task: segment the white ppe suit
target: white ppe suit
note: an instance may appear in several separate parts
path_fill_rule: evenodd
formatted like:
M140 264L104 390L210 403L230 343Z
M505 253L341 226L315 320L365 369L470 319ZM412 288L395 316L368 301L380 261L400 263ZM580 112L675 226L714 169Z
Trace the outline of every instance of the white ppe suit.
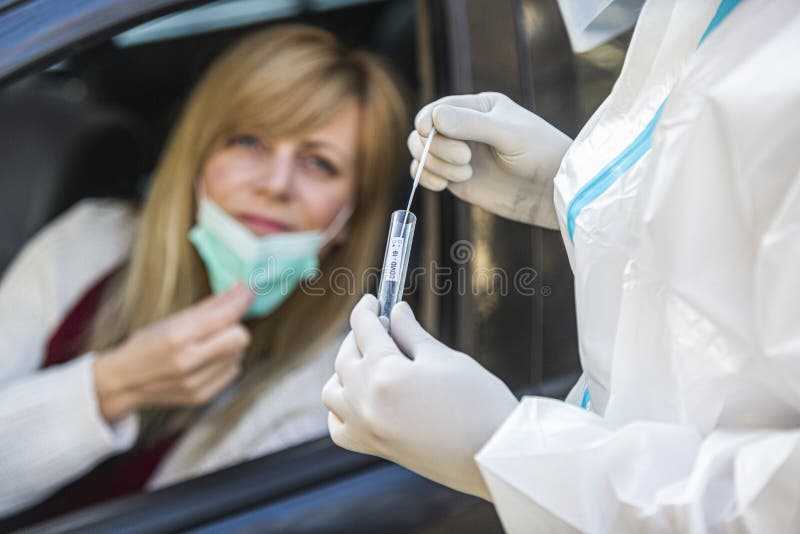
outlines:
M555 206L574 275L583 380L570 396L577 405L538 397L526 397L476 457L505 528L511 532L579 529L588 532L783 532L800 527L800 2L789 0L702 1L698 0L651 0L643 7L620 78L610 95L569 148L555 180Z

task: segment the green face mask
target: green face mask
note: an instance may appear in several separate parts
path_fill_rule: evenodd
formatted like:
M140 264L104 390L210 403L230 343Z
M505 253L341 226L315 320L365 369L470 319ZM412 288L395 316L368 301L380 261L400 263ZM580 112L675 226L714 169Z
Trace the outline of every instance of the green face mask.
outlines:
M206 266L211 287L214 293L224 292L240 280L254 292L255 296L246 318L263 317L275 310L297 287L303 279L308 279L319 274L318 254L324 243L327 232L315 231L278 233L259 238L246 227L207 198L201 198L197 223L190 231L188 237L199 253Z

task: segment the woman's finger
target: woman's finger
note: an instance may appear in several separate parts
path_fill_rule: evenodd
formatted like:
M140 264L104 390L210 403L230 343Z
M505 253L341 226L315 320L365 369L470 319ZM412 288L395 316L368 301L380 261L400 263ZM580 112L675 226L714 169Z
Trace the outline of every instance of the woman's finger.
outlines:
M138 395L148 404L195 404L202 395L202 392L217 381L218 377L230 374L232 369L240 371L242 355L238 354L230 354L223 360L215 361L185 376L158 379L142 385L138 390Z
M242 352L225 355L221 360L217 360L210 363L184 378L180 383L188 392L199 391L203 390L215 381L217 377L226 374L231 368L240 369L243 356Z
M193 344L189 351L193 366L198 368L208 363L221 356L243 352L249 345L251 341L251 336L249 332L243 325L237 323L227 327L204 339L203 341Z
M230 366L225 369L217 376L213 378L198 390L194 400L199 404L204 404L215 398L233 382L238 377L241 372L241 365L238 364Z
M242 284L238 283L223 294L210 297L190 307L176 315L169 326L180 332L186 332L190 338L185 340L186 342L202 339L211 335L224 328L240 321L243 316L248 310L254 296L252 292Z

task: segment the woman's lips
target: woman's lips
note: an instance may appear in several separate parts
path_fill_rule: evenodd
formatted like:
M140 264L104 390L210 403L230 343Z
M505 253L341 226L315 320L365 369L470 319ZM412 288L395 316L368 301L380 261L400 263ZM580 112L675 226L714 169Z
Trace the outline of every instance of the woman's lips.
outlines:
M256 234L260 236L274 233L285 232L288 230L287 225L273 219L268 218L252 214L242 214L237 217L238 220Z

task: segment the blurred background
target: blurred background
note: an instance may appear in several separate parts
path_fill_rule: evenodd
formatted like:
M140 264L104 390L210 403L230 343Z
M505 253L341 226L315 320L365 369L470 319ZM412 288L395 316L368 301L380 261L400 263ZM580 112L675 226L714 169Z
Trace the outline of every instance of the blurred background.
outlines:
M80 199L92 196L141 200L167 136L188 93L209 63L234 40L255 29L288 22L303 22L328 28L349 45L368 48L384 57L402 80L413 110L444 94L501 91L573 136L607 96L621 68L630 32L586 54L573 54L555 0L256 0L180 1L88 0L83 2L0 0L0 250L0 273L35 232ZM383 461L345 453L324 439L148 495L140 495L42 525L42 531L111 530L137 524L136 531L324 531L489 532L501 530L490 504L452 492ZM431 292L432 282L423 278L406 294L426 327L444 342L471 355L504 380L517 393L563 397L579 375L571 275L559 234L498 218L447 193L425 192L415 202L419 220L410 269L433 262L451 268L453 284L460 271L468 276L481 269L501 268L511 273L530 266L536 272L535 295L501 294L491 281L464 295ZM398 169L392 209L403 208L410 185L407 166ZM467 259L454 257L452 245L465 240L472 248ZM0 521L0 530L12 529L16 523Z

